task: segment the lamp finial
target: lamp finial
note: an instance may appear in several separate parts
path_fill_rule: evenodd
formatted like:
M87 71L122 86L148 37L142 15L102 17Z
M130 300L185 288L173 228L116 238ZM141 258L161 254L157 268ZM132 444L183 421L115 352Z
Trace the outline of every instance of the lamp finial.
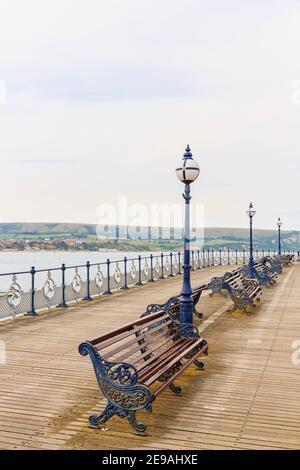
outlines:
M185 153L183 155L183 159L192 159L192 154L189 144L188 144L185 150Z

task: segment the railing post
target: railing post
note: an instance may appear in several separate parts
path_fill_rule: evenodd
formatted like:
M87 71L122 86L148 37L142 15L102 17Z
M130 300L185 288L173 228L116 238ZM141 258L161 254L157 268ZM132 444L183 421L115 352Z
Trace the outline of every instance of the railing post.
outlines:
M24 315L31 316L36 316L37 314L35 308L35 275L36 271L34 265L31 269L30 274L31 272L31 310L27 312L28 313Z
M88 301L92 300L91 296L90 295L90 263L88 260L86 264L87 276L87 287L86 296L82 299L84 300L88 300Z
M150 254L150 276L151 274L149 282L154 282L153 273L153 254Z
M62 276L61 285L61 303L56 306L60 308L64 308L68 307L67 302L66 304L65 293L66 286L65 281L65 275L66 267L64 263L63 263L61 267Z
M181 255L180 250L178 253L178 274L181 274L180 258Z
M123 285L122 289L128 289L127 276L127 258L125 255L124 260L124 287Z
M230 255L229 248L227 251L228 265L230 265Z
M165 278L164 275L164 255L165 254L161 253L161 274L160 279L164 279Z
M194 255L194 250L192 250L191 253L191 266L193 271L195 271Z
M219 249L219 264L221 267L222 263L222 251L223 250Z
M103 293L107 295L113 294L112 293L110 289L110 259L107 259L106 265L107 267L107 290Z
M238 252L236 249L236 266L238 263Z
M200 263L200 251L198 248L197 253L197 269L200 269L201 268Z
M141 272L141 255L138 255L138 265L139 279L137 283L137 285L142 285Z
M205 261L205 251L206 250L202 249L203 261L203 267L206 268L207 267Z
M212 266L214 266L214 250L213 248L211 252L212 254Z
M172 262L173 262L172 260L173 254L174 253L170 252L170 275L172 278L173 274L173 266Z
M245 249L243 249L243 264L245 264Z

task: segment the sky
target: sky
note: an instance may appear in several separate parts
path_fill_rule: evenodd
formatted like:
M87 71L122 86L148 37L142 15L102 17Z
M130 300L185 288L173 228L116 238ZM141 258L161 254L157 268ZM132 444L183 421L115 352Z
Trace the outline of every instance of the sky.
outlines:
M274 228L277 217L281 216L285 229L300 229L299 187L300 93L300 0L210 0L50 0L0 0L0 222L82 222L97 223L101 204L116 204L120 197L127 197L129 204L182 204L182 185L176 178L174 171L188 142L200 167L200 176L192 186L192 203L203 206L205 226L247 227L248 222L245 212L251 199L256 206L255 227Z

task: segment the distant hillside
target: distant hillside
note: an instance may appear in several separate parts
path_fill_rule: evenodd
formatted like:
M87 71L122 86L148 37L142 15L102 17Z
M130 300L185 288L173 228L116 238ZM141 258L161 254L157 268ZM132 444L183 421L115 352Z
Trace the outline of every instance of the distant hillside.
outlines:
M66 239L70 237L80 239L93 241L97 238L96 231L96 225L90 224L48 223L2 223L0 226L0 240L10 239L38 239L42 238L57 239ZM235 228L207 227L204 231L204 244L206 248L213 248L217 249L226 247L236 249L248 248L248 241L249 233L248 229ZM277 230L270 230L256 229L254 232L254 243L257 248L268 249L276 249L277 245ZM282 249L291 250L296 250L300 249L300 232L296 231L282 231ZM134 241L139 239L148 240L148 227L139 227L137 231L129 230L130 236ZM114 227L104 226L97 229L98 233L102 239L110 238L114 238L116 234ZM119 228L119 234L120 238L126 239L127 227L123 226ZM182 233L182 229L174 229L175 239L180 239ZM166 228L160 231L160 238L166 239L166 232L170 233ZM159 238L159 229L158 228L153 231L157 233L155 239Z
M235 249L247 249L249 241L249 230L240 228L205 228L204 232L205 244L206 247L216 247L220 248L225 246ZM278 234L277 230L256 229L253 231L254 247L269 250L276 249L278 245ZM300 231L281 231L281 240L282 250L300 250Z
M57 223L0 223L0 238L12 236L21 237L26 237L31 235L36 236L51 236L49 237L58 236L83 236L87 237L96 235L96 225L88 224L83 224Z

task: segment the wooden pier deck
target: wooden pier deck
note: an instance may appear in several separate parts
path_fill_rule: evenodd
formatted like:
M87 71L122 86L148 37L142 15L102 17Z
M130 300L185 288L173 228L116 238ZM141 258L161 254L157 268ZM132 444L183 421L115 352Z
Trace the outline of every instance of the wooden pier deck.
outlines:
M7 364L0 364L0 449L300 449L300 365L292 362L293 342L300 339L300 263L285 270L274 287L265 290L262 301L255 314L225 313L229 301L218 296L209 298L206 292L198 308L205 313L205 322L194 321L210 344L210 355L205 359L206 369L202 372L190 367L177 382L183 389L183 396L174 396L168 389L155 401L152 415L140 414L148 425L148 437L134 436L127 422L115 417L108 424L106 430L92 430L87 427L87 415L103 408L104 402L100 397L89 359L81 357L77 351L78 344L83 340L134 319L153 301L162 302L180 290L181 277L159 281L66 309L48 312L36 318L27 318L0 325L0 339L6 343ZM194 285L202 283L228 269L225 265L191 273Z

